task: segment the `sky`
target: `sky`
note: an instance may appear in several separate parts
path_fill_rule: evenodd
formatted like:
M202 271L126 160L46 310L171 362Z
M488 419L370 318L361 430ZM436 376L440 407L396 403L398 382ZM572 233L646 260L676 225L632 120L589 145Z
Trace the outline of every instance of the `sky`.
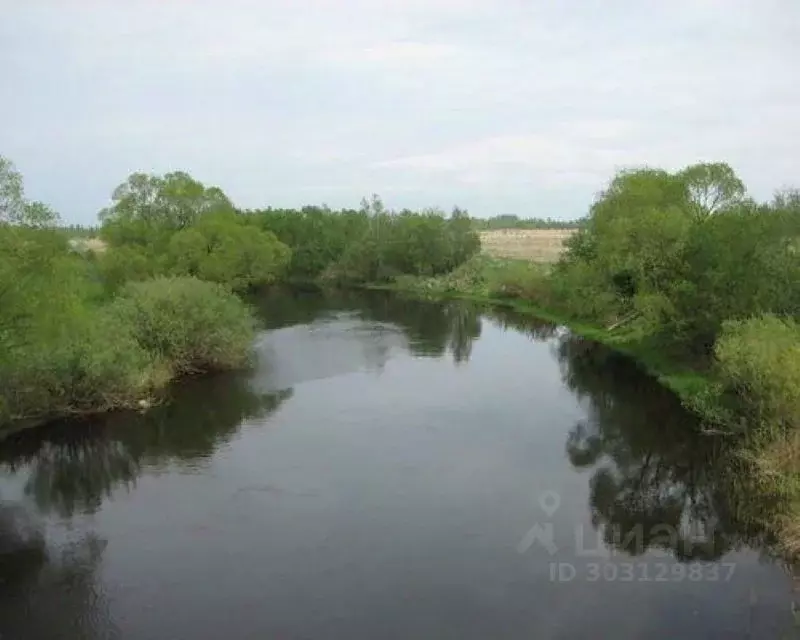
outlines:
M69 223L92 224L115 188L132 172L186 171L204 183L221 187L240 208L312 204L357 207L361 198L377 192L390 208L459 205L479 217L501 214L569 219L584 215L592 200L618 169L647 165L675 170L700 160L729 162L757 199L768 199L775 189L800 183L800 81L800 2L793 0L347 0L0 0L0 93L0 154L12 160L25 177L27 197L51 204Z

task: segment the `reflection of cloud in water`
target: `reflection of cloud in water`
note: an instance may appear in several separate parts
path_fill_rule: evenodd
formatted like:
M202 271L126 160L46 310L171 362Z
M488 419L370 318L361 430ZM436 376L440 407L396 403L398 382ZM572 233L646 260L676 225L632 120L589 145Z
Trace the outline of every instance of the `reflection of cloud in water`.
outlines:
M49 535L44 526L21 506L0 501L0 637L6 638L119 638L119 630L112 621L108 597L96 574L103 553L107 546L106 540L79 528L66 535Z
M306 324L283 328L262 334L256 343L255 349L258 360L258 368L252 380L253 386L261 392L288 388L304 382L329 378L365 370L380 371L392 355L393 350L408 350L408 342L402 331L395 326L387 323L360 320L353 314L340 314L334 317Z

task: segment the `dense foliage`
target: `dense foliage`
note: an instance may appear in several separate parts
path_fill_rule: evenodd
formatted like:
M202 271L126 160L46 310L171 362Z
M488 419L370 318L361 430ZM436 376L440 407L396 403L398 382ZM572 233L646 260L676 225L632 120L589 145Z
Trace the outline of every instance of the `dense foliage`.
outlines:
M554 271L551 304L585 320L612 324L630 315L630 328L699 366L712 361L715 343L726 320L742 320L768 312L787 317L800 313L800 260L797 253L800 234L800 200L791 192L777 196L771 203L758 204L746 197L743 185L726 164L696 165L677 173L646 169L620 173L592 207L585 227L569 240L568 250Z
M175 172L162 176L134 174L114 191L111 206L100 213L102 224L101 235L112 250L102 253L97 266L110 289L114 290L127 280L141 280L160 275L192 276L224 284L238 291L271 284L282 275L290 259L290 250L270 232L254 228L236 211L227 196L218 187L207 187L183 172Z
M363 236L368 226L368 219L365 213L357 210L345 210L335 211L325 207L308 206L299 210L283 209L269 209L246 212L246 217L254 227L273 233L281 242L291 248L291 257L288 267L288 276L293 279L304 280L316 278L330 265L338 261L354 240Z
M108 292L128 280L141 280L163 269L147 244L130 243L105 251L99 256L76 249L68 232L55 226L59 218L45 206L25 200L21 177L9 160L0 159L0 368L0 424L19 418L43 419L64 414L99 411L137 405L175 376L197 371L238 366L245 361L252 334L252 313L224 287L190 278L162 279L127 285L119 295L109 299ZM226 274L244 270L237 266L219 278L240 283ZM117 231L125 228L121 217L114 218ZM153 342L152 331L159 331L161 342ZM237 253L237 261L246 261L247 252ZM125 213L135 223L130 206ZM113 282L104 276L113 271Z
M110 314L120 326L129 327L138 344L169 364L175 374L183 374L237 368L246 363L254 332L254 323L244 303L219 284L202 281L192 277L176 278L160 277L147 282L128 283L110 306Z
M727 432L737 452L727 460L735 469L735 482L746 482L756 497L752 502L768 507L759 517L779 535L786 549L800 555L800 293L800 191L779 192L770 202L758 203L748 197L744 185L728 165L696 164L676 173L650 168L619 172L592 205L585 221L567 242L561 260L552 267L517 261L499 261L480 256L441 278L400 279L398 285L422 293L436 295L454 293L480 297L513 299L512 304L533 303L542 314L568 321L579 333L602 341L633 356L677 392L685 404L701 418L705 429Z
M387 210L379 198L374 195L371 200L363 200L360 210L333 211L324 207L305 207L299 211L270 209L249 212L249 217L256 226L272 232L293 251L289 271L291 277L298 279L322 278L342 283L386 282L399 275L432 276L448 272L467 260L480 249L480 241L467 214L456 207L448 218L439 210L431 209L415 212L404 210L397 212Z
M715 348L716 364L723 391L737 407L740 413L745 414L753 421L772 429L783 431L800 427L800 325L791 318L782 318L772 315L764 315L741 321L727 321Z

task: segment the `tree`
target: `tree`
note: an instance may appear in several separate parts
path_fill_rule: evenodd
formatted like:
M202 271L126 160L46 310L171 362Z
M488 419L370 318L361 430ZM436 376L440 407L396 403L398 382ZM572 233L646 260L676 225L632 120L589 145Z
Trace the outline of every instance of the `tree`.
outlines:
M261 230L245 223L234 213L206 214L194 225L178 232L171 237L167 252L167 260L170 271L178 275L192 275L205 280L226 284L235 290L243 291L255 286L273 284L288 266L292 251L271 232Z
M300 280L312 279L318 276L330 265L338 261L348 247L356 240L364 236L369 224L369 219L366 213L353 210L343 210L333 211L324 206L305 206L301 210L273 209L253 212L243 217L256 227L274 233L280 241L290 247L292 252L288 273L290 277Z
M58 221L58 215L51 209L41 202L34 202L26 200L25 196L22 176L10 160L0 156L0 223L38 227L54 226Z
M360 210L367 215L371 217L375 217L390 213L386 208L382 200L378 194L373 194L370 198L363 197L360 204Z
M113 244L139 243L145 245L162 244L170 234L190 226L206 214L223 212L234 213L233 205L219 187L207 187L184 172L173 172L162 176L135 173L115 189L112 196L113 204L99 213L103 226L103 236Z
M700 163L686 168L679 175L684 181L696 215L701 218L729 208L742 201L745 196L746 190L743 183L727 163Z
M557 270L562 290L567 297L569 306L601 311L602 317L592 319L606 322L631 311L630 306L637 304L637 296L643 296L639 301L649 300L648 306L652 307L652 301L662 294L679 263L682 249L693 222L687 191L682 178L662 170L644 168L619 172L614 178L607 189L593 205L585 228L568 243L568 250ZM596 301L587 306L586 298Z

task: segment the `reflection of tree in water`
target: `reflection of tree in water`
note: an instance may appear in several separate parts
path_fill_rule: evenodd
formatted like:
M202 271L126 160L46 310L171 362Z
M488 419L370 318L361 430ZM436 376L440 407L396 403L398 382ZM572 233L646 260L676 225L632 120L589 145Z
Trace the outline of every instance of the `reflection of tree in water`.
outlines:
M260 419L274 412L292 393L291 389L265 393L257 393L244 375L232 373L189 379L175 386L168 401L143 414L120 414L109 422L110 430L138 457L144 457L150 462L187 462L192 464L211 455L236 432L243 421Z
M481 327L480 310L477 306L458 302L441 303L417 300L384 291L361 291L330 289L315 291L284 289L275 289L270 292L254 297L252 301L262 318L265 327L272 329L295 324L308 324L337 312L348 311L353 312L363 320L394 325L400 329L408 340L411 353L419 356L442 357L450 350L456 363L466 362L469 358L474 340L480 337ZM374 360L381 361L377 352L372 354Z
M273 411L291 394L291 390L265 394L255 393L243 375L221 375L188 380L173 387L170 400L144 414L120 413L93 420L57 424L17 432L0 441L0 469L18 473L26 480L24 491L41 513L54 512L63 517L96 510L115 489L133 485L145 464L168 462L194 464L208 457L236 432L243 420L260 418ZM0 638L113 638L119 636L110 621L105 597L94 577L105 543L91 534L57 543L50 541L23 507L0 502Z
M511 329L528 336L532 339L538 341L546 341L555 337L558 333L558 325L549 321L538 318L528 313L521 312L514 309L503 307L489 308L484 313L504 329Z
M102 423L54 425L44 428L21 431L3 441L0 450L0 464L13 471L30 468L24 493L33 498L41 511L53 511L66 517L80 511L92 512L118 487L132 485L139 473L139 461L121 442L111 437Z
M378 291L355 291L328 290L316 293L283 291L260 299L257 305L265 316L273 317L276 309L283 324L308 323L325 316L333 311L352 311L364 320L394 325L400 329L409 341L409 349L414 355L440 357L451 351L456 362L463 362L469 359L473 341L480 336L481 326L480 311L476 306L458 302L440 303L410 299L390 292Z
M0 503L0 638L114 638L120 636L110 619L107 600L94 576L106 543L92 535L86 535L76 541L66 542L57 547L47 542L42 531L22 507Z
M410 353L420 356L442 357L450 350L456 363L466 362L469 358L474 340L480 337L481 321L479 309L472 305L456 302L440 303L410 299L385 292L372 292L359 297L357 310L363 319L392 324L400 328L408 340Z
M482 330L481 318L478 309L470 305L462 304L451 304L444 309L451 322L451 331L448 345L456 364L466 363L470 358L474 341L479 338Z
M356 307L360 293L333 289L320 290L284 287L274 287L253 295L248 300L256 311L264 329L276 329L297 324L309 324L329 313L333 309L351 309Z
M66 517L78 511L93 512L115 489L133 485L144 463L195 463L212 455L216 448L232 436L243 420L257 418L272 412L291 394L291 390L265 394L254 393L243 376L225 374L188 380L175 386L168 401L143 414L121 413L90 421L55 424L43 428L20 431L3 440L0 449L0 465L15 471L25 466L30 470L24 492L33 498L41 511L52 511Z
M67 516L77 512L93 512L115 489L133 486L144 464L181 464L196 465L211 456L218 447L232 436L244 420L259 418L276 410L291 394L291 389L273 393L256 393L244 375L226 374L189 379L172 387L170 399L144 413L120 413L86 421L58 423L37 429L22 430L5 438L0 447L0 468L27 471L26 494L34 499L39 509ZM387 293L364 294L339 293L334 300L315 294L298 294L293 302L284 303L283 319L288 322L300 308L305 321L332 308L353 310L364 319L397 325L407 337L413 354L443 356L449 349L457 363L469 359L473 342L480 335L481 325L479 310L473 306L459 303L439 304L404 300ZM370 356L376 363L386 361L385 345L378 345Z
M719 440L697 434L698 424L682 407L675 396L639 371L629 360L593 343L570 335L559 340L557 351L565 383L588 407L588 419L574 427L568 438L566 449L572 464L580 468L597 468L591 480L591 504L593 524L602 528L605 543L636 556L651 547L670 550L681 560L708 560L718 558L745 539L754 540L743 530L741 516L733 506L737 501L724 490L728 485L729 452Z

